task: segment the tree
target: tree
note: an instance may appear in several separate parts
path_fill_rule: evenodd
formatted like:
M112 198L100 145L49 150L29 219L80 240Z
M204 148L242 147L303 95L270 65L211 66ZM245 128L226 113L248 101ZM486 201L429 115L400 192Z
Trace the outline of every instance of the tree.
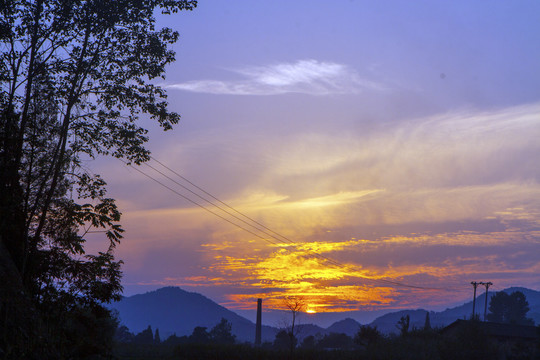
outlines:
M301 347L305 349L314 349L316 345L316 340L314 336L313 335L309 335L302 340Z
M524 325L534 325L534 321L526 317L529 310L529 305L524 294L519 291L515 291L510 294L502 291L494 294L491 298L490 303L488 308L489 312L487 316L489 322L510 323Z
M114 338L115 341L123 343L129 343L134 341L134 339L135 335L129 331L129 329L124 325L120 325L116 330Z
M226 318L222 318L220 322L211 329L209 335L212 342L222 344L234 344L235 342L236 336L232 334L232 325Z
M291 315L291 321L290 326L287 326L287 333L289 337L289 345L291 354L296 346L297 342L297 337L298 327L295 327L298 315L306 309L306 303L303 297L299 296L289 296L284 299L284 306L290 311Z
M317 347L324 349L350 349L353 345L353 339L347 335L343 333L331 333L326 335L317 343Z
M402 316L398 322L396 326L399 329L401 336L405 336L407 335L409 331L410 321L410 316L407 314L406 316Z
M192 333L189 337L189 342L194 343L201 344L205 344L210 342L210 336L208 332L206 327L202 327L198 326L196 327L195 327Z
M359 345L366 346L364 347L371 348L375 344L381 340L383 336L377 328L376 326L362 325L359 330L357 334L355 335L354 342Z
M135 343L142 344L153 344L154 342L154 334L150 324L146 329L135 335L134 340Z
M426 313L426 314L424 326L424 330L428 331L432 329L431 326L430 318L430 314L428 310Z
M284 350L291 349L291 338L289 332L283 329L277 332L274 340L273 347L278 350ZM293 343L293 349L295 345L296 346L297 341L296 337L292 339Z
M160 344L161 342L160 333L159 335L159 330L157 327L155 332L154 339L154 343L156 344Z
M165 91L150 80L164 77L165 66L174 60L174 54L168 47L177 40L178 34L170 29L156 29L155 9L167 14L196 7L196 0L0 0L0 320L0 347L8 357L26 357L27 352L43 358L61 355L72 330L67 325L76 325L71 320L79 313L91 314L97 319L103 315L102 303L118 299L121 291L119 262L114 257L114 250L121 238L120 213L113 199L106 197L105 181L98 175L89 173L83 161L107 154L137 164L148 160L149 152L144 147L147 131L136 123L140 115L146 113L166 130L178 122L179 114L168 111ZM87 234L102 229L109 240L108 248L96 254L86 254L84 246Z

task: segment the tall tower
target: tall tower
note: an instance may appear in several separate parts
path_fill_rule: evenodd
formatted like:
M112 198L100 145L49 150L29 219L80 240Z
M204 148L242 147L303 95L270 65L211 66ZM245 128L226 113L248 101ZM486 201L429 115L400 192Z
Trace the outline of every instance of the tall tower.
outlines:
M257 300L257 312L256 327L255 342L255 346L260 346L261 344L261 335L262 325L261 321L262 315L262 299L260 298L258 299Z

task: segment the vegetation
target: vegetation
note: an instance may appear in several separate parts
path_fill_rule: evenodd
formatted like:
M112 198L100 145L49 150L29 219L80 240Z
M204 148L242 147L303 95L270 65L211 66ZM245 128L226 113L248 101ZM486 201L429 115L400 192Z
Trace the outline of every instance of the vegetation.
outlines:
M196 341L200 337L192 335L200 332L202 328L195 328L191 336L178 337L174 335L160 344L118 344L116 354L121 359L261 359L305 359L323 360L338 359L411 359L456 360L479 359L535 359L540 353L540 342L536 344L517 342L511 344L494 340L484 333L479 321L470 321L451 335L441 333L440 329L411 329L404 335L382 335L375 327L361 326L354 339L344 334L333 333L322 336L307 336L291 354L289 347L287 330L277 333L274 343L264 343L260 348L248 343L244 344L209 341Z
M289 325L285 327L285 329L279 333L280 338L276 337L277 345L279 347L288 345L289 350L292 353L298 342L298 332L297 319L300 314L304 311L306 307L306 303L303 297L299 296L289 296L284 299L284 307L290 312L291 316L291 321Z
M102 155L111 155L129 162L140 163L148 159L149 153L145 148L146 130L137 125L140 114L146 113L166 130L178 122L180 115L168 111L165 91L149 81L164 76L164 67L174 59L174 53L167 48L178 39L178 34L170 29L155 30L154 10L168 13L192 9L197 3L193 0L0 0L0 358L77 358L110 354L116 319L102 304L120 298L121 262L114 259L114 250L121 238L120 213L113 199L106 197L105 180L85 168L84 161ZM87 254L85 249L88 233L103 230L109 243L101 253Z
M524 294L519 291L515 291L509 294L502 291L494 294L491 298L489 306L489 312L487 316L489 322L508 323L524 325L534 325L534 321L526 316L529 310L529 305Z
M120 359L297 359L313 359L317 360L336 359L432 359L436 360L499 359L540 359L540 325L537 329L538 334L536 341L527 335L521 336L500 337L507 329L495 336L487 334L492 325L475 319L465 321L461 319L445 329L431 327L429 312L426 317L422 328L410 327L410 316L402 316L395 326L400 333L387 335L380 332L376 327L367 325L360 326L354 338L342 333L319 334L307 336L299 341L293 336L294 345L291 349L290 326L278 331L273 342L266 342L257 348L250 343L238 344L232 333L231 323L224 318L209 331L204 327L195 327L191 335L178 337L174 334L160 344L158 328L154 334L150 326L137 335L130 334L124 326L118 327L116 335L117 342L115 354ZM527 300L520 295L512 293L510 297L518 300L513 313L520 313L515 309L526 309ZM521 326L514 335L524 331ZM493 296L497 299L505 297Z

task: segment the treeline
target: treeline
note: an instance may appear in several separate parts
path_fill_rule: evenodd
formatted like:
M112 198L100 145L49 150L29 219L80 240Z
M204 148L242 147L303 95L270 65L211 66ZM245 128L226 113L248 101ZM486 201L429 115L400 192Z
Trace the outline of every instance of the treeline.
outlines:
M294 344L291 348L291 334L285 329L278 332L272 342L265 342L259 348L250 343L237 343L231 333L230 323L224 319L209 331L203 327L196 327L190 336L180 336L172 335L162 342L159 338L159 331L152 332L150 327L138 334L132 335L130 343L118 343L115 354L120 359L261 359L312 359L319 360L342 359L388 359L419 360L514 359L540 359L540 342L533 343L515 342L511 343L497 341L484 332L480 321L469 321L453 334L445 334L438 329L430 327L428 320L424 328L409 328L407 317L403 317L396 325L400 333L388 335L383 334L375 327L367 325L361 326L354 337L341 333L334 333L318 336L308 336L299 341L293 336Z
M227 320L222 318L220 322L213 327L209 332L206 327L196 326L190 336L178 336L175 334L171 335L162 342L158 328L154 332L150 325L144 330L137 334L131 333L127 327L123 325L117 328L115 335L115 342L120 343L149 345L152 344L157 345L162 344L166 346L172 346L191 343L202 344L234 344L236 341L236 336L232 334L232 324Z
M151 326L137 334L133 334L124 326L118 326L115 335L115 355L120 359L273 359L314 359L318 360L343 359L419 359L442 360L491 359L540 359L540 327L537 328L538 335L535 342L515 340L511 341L497 339L487 334L483 323L477 318L462 323L453 333L444 332L437 328L432 328L428 311L422 328L411 327L409 315L401 317L396 324L397 334L383 334L376 327L367 325L361 326L353 337L343 333L334 333L301 337L302 326L291 326L277 332L273 341L264 343L257 347L250 343L238 343L232 332L232 324L224 318L208 331L206 327L195 327L191 335L179 336L174 334L162 341L158 328L154 332ZM524 294L518 291L510 294L499 292L493 295L490 303L488 319L499 324L505 323L517 326L534 325L532 319L525 317L530 309Z

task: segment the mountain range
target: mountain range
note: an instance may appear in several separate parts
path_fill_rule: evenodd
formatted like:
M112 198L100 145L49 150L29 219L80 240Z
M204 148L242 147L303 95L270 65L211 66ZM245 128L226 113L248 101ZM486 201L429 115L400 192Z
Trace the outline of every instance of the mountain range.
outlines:
M227 319L232 325L232 331L240 342L254 342L255 323L220 305L200 294L186 291L178 287L165 287L154 291L123 298L110 306L117 310L121 323L129 328L131 332L137 333L145 329L150 325L154 329L158 328L163 339L175 333L177 336L190 335L196 326L203 326L209 330L223 318ZM299 327L299 338L319 334L323 336L332 332L354 336L361 324L356 319L348 318L337 321L326 327L305 323L309 321L316 322L319 315L324 319L329 317L324 314L306 314ZM402 316L410 315L410 327L423 327L427 311L423 309L415 310L401 310L387 313L374 319L369 325L375 326L384 333L397 332L396 324ZM470 317L472 310L472 300L462 305L439 312L430 311L430 319L432 327L445 326L458 319ZM529 303L530 310L527 316L534 319L535 323L540 324L540 291L516 287L503 290L508 293L515 291L520 291L524 293ZM262 341L272 341L280 328L262 325ZM477 314L483 315L485 299L485 293L476 298Z

